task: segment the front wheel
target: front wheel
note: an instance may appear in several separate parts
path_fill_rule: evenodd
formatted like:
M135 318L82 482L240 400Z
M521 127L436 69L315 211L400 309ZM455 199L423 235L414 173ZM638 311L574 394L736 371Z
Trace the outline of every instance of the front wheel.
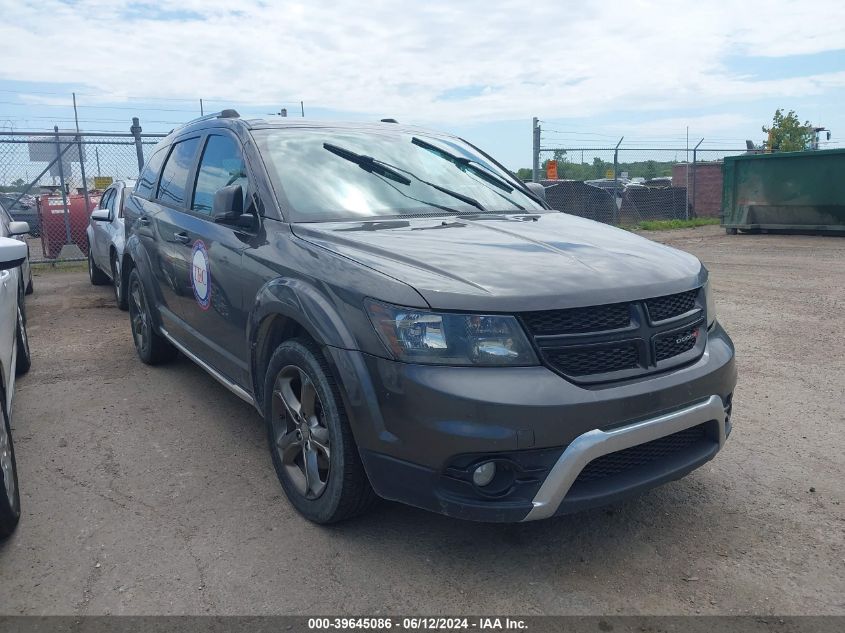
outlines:
M137 270L133 268L130 274L128 286L128 306L133 339L138 355L143 362L150 365L155 365L165 363L174 359L178 350L166 339L157 332L155 328L141 278Z
M376 499L360 459L343 405L329 367L319 347L308 339L292 339L281 344L271 358L264 384L264 408L270 452L277 475L289 500L302 515L315 523L328 524L352 517L365 511Z
M5 539L15 530L20 518L20 499L15 457L10 422L6 409L5 393L0 387L0 539Z

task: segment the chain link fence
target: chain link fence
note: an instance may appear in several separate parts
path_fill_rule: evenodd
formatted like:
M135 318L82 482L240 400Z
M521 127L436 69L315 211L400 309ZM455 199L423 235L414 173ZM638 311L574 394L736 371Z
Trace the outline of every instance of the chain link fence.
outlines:
M0 132L0 203L13 220L26 221L30 227L29 242L31 262L79 261L87 258L88 246L86 234L90 213L99 203L101 193L111 182L136 178L141 166L163 134L120 133L94 134L65 131L54 128L54 132Z
M665 220L720 217L722 210L722 160L725 156L743 154L749 149L701 149L699 144L694 148L659 148L625 147L621 141L615 147L541 147L540 129L535 121L535 146L534 168L537 174L536 179L544 185L548 202L553 208L567 213L610 224L627 226L650 220Z

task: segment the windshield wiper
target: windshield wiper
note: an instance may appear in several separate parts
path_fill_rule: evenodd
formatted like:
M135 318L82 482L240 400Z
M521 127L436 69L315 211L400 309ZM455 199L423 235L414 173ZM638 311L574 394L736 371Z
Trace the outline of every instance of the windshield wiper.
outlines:
M346 160L356 164L367 172L378 174L391 179L404 185L410 185L411 181L396 170L370 156L359 154L347 149L328 143L323 143L323 148Z
M486 211L485 207L476 199L423 179L412 172L389 164L369 156L360 154L344 148L328 143L323 143L323 147L342 158L358 165L367 172L375 173L405 185L410 185L412 181L402 174L407 174L417 180L435 189L482 211ZM434 206L441 206L430 202Z
M475 161L469 158L457 155L417 137L412 137L412 143L433 153L451 162L463 171L470 171L475 175L489 183L509 193L515 189L507 183L507 182L495 175Z

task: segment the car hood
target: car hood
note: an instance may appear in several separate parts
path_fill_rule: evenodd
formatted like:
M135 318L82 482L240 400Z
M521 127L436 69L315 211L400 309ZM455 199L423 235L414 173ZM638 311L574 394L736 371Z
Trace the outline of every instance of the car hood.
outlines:
M575 307L639 299L689 290L704 283L707 273L696 257L617 228L566 214L550 212L532 215L481 215L468 217L391 219L380 221L309 223L292 224L294 235L413 286L432 308L504 312Z

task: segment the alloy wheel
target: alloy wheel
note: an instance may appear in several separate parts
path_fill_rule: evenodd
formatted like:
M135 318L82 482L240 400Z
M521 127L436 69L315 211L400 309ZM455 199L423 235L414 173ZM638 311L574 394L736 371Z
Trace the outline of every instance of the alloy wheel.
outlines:
M288 480L300 494L309 499L316 499L325 492L330 472L330 436L325 417L325 410L314 383L303 369L290 365L283 368L277 377L273 388L272 409L273 436L276 452Z
M136 347L140 350L144 349L149 338L149 324L144 297L139 283L136 281L132 283L130 291L130 317L133 337Z

